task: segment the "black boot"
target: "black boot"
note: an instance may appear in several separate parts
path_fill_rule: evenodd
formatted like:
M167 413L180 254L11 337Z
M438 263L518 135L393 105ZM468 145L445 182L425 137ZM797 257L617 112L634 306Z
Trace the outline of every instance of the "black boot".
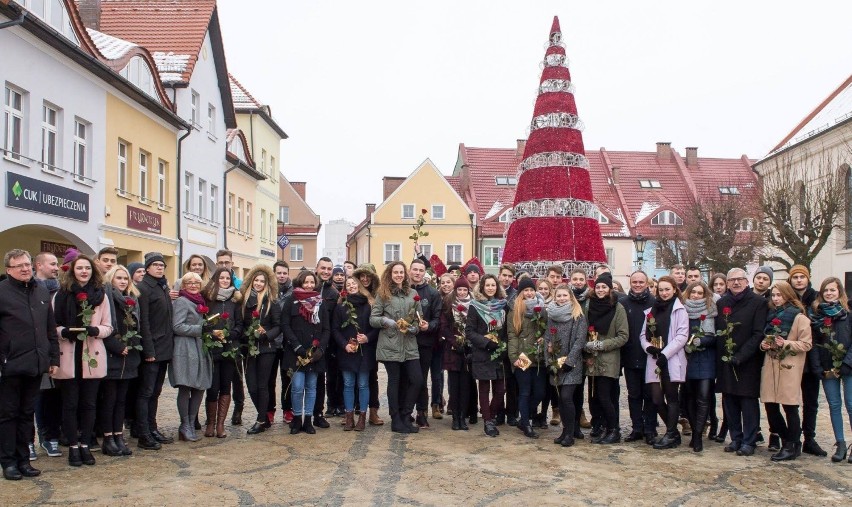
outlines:
M491 437L496 437L499 433L493 420L484 420L484 430L485 434Z
M242 424L241 416L243 411L243 404L239 403L235 403L232 415L231 422L232 425L237 426Z
M405 426L409 433L418 433L420 429L418 425L414 424L411 417L408 416L412 411L411 407L407 409L403 409L402 413L405 414L402 418L402 422Z
M402 418L397 414L391 414L391 428L392 432L405 434L409 433L408 427L404 424Z
M658 450L665 449L676 448L679 444L680 436L676 429L675 431L667 431L653 446L653 448Z
M718 431L718 426L719 424L718 417L713 417L710 422L708 434L708 439L714 441Z
M599 426L595 426L590 433L591 443L595 444L600 443L604 436L604 432L603 428Z
M775 433L770 433L769 442L767 448L768 451L780 451L782 446L781 440L779 435Z
M95 458L93 456L88 446L79 445L80 453L80 457L83 464L91 466L96 464Z
M573 431L573 438L581 440L585 438L585 436L582 432L579 425L575 425Z
M796 449L795 442L785 442L782 447L780 451L772 456L771 459L773 461L783 461L792 460L796 459Z
M83 462L82 462L80 450L79 445L74 447L69 447L68 457L68 461L70 466L78 467L82 466Z
M314 422L316 427L323 429L327 429L331 426L330 425L324 416L320 414L319 414L314 417Z
M613 444L621 442L621 436L620 429L617 428L613 429L608 429L605 436L603 438L599 443L602 444Z
M455 431L461 430L459 418L455 413L452 417L452 422L451 429Z
M311 434L315 434L316 431L312 423L312 416L305 416L301 428L305 433Z
M814 439L806 439L802 447L802 452L813 455L823 457L827 456L827 452L822 449Z
M294 416L289 424L290 428L290 434L294 435L300 433L302 428L302 422L300 416Z
M121 451L117 445L116 446L115 440L113 435L105 436L104 437L102 445L102 453L107 456L120 456L122 455Z
M837 448L835 454L831 457L831 461L835 463L841 462L846 459L847 453L847 449L845 441L839 441L835 444Z
M539 438L539 436L534 430L531 424L528 423L528 424L522 427L521 428L523 432L526 437L535 439Z
M554 444L562 444L562 441L572 433L572 432L568 427L563 425L563 428L561 433L558 437L553 440Z
M266 427L263 421L257 421L247 430L247 434L250 435L258 434L265 431Z
M468 431L469 429L465 412L461 411L463 412L460 412L459 420L460 424L460 429L464 431Z
M161 445L151 434L147 432L142 432L138 440L138 447L145 450L157 450L161 449Z
M122 434L115 434L113 437L116 445L121 453L122 456L128 456L133 454L133 451L128 448Z
M468 420L470 424L477 424L478 422L478 417L476 413L474 413L470 415Z

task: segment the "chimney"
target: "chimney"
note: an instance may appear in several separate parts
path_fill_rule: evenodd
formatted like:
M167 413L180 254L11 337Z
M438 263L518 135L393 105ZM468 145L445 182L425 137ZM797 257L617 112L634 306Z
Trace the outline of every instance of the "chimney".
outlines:
M660 160L669 160L671 157L671 142L656 142L657 152L657 158Z
M366 218L369 220L371 216L375 211L376 207L376 204L372 203L367 203L366 206Z
M526 139L519 139L517 140L516 151L516 156L519 158L523 157L524 151L525 151Z
M291 185L296 192L302 199L302 200L306 201L306 182L290 182Z
M612 176L612 184L614 185L618 185L619 183L619 173L620 171L618 167L613 167L611 168Z
M698 148L696 147L685 147L686 155L686 163L687 167L692 168L698 168L697 152Z
M82 21L85 27L100 31L101 4L101 0L78 0L77 3L78 10Z
M385 200L405 181L406 177L394 177L385 176L383 179L383 200Z

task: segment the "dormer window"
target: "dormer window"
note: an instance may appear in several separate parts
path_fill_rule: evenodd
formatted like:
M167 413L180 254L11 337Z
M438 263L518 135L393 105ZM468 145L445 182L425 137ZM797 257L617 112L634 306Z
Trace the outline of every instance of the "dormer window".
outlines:
M719 190L721 194L726 195L739 195L740 193L738 187L726 186L728 187L719 187Z
M62 0L25 0L17 2L23 5L32 13L44 21L76 45L79 46L79 42L72 26L69 15Z
M597 213L597 217L599 224L609 224L610 222L609 218L598 210Z
M657 189L661 188L661 183L657 180L639 180L641 189L642 188L650 188Z
M513 176L497 176L495 179L497 185L506 186L512 186L517 184L517 177Z
M511 210L510 208L503 213L502 213L498 219L499 222L505 223L509 222L509 217Z
M651 223L653 225L658 225L662 226L667 225L683 225L683 220L677 214L672 211L663 211L652 218Z

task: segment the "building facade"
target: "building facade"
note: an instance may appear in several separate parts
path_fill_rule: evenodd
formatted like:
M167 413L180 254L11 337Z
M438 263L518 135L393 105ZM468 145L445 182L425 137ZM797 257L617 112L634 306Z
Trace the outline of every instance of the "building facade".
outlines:
M334 264L341 264L347 260L349 260L346 245L347 236L354 230L354 224L344 219L331 220L325 225L325 229L323 255L330 258Z
M313 211L306 201L306 182L289 182L284 176L280 174L279 187L280 203L278 211L277 229L278 237L277 251L278 259L286 261L290 266L291 270L308 269L315 270L318 257L318 235L322 226L320 216Z

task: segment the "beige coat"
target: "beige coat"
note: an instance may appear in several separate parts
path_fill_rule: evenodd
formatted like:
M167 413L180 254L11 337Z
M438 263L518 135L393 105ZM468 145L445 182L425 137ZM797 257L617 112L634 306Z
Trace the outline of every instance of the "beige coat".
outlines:
M784 341L784 346L789 345L791 350L795 352L795 356L789 355L779 362L772 353L766 351L761 374L760 398L763 403L778 403L784 405L802 405L801 384L807 353L812 347L812 341L810 321L804 314L798 314L795 319L788 336ZM779 367L782 363L786 367Z

